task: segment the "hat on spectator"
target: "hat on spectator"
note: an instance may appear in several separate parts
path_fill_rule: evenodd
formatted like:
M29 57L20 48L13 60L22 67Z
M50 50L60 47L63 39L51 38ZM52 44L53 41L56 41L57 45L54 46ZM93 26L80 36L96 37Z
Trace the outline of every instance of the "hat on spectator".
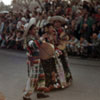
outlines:
M36 24L36 18L32 17L29 22L29 23Z
M81 10L78 9L76 12L76 14L81 13Z
M61 16L54 16L50 18L49 21L49 22L54 23L56 21L58 21L62 23L60 24L65 24L66 22L65 18Z
M21 21L26 22L27 22L26 18L24 16L23 18L22 16Z
M24 30L27 28L29 23L26 23L24 26Z
M32 17L32 13L30 13L29 16Z

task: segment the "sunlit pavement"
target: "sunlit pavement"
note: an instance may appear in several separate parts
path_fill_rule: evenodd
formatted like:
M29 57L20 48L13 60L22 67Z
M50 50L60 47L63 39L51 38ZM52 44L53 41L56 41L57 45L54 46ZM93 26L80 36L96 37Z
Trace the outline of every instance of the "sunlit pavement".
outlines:
M72 73L73 77L73 84L69 88L62 90L52 92L48 93L51 96L48 98L42 100L100 100L100 60L86 59L88 60L82 59L71 58L69 59L70 65L70 69ZM17 52L4 50L0 50L0 92L3 92L7 98L7 100L22 100L22 94L27 78L27 70L26 61L26 57L25 53L21 52ZM36 97L36 93L34 93L32 97L32 100L37 100Z

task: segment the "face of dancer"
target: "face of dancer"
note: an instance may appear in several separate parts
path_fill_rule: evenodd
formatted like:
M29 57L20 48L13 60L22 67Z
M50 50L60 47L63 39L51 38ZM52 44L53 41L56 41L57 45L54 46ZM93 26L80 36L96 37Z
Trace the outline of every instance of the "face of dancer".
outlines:
M48 31L50 32L48 33L52 35L56 33L54 32L56 32L54 27L53 26L49 26Z
M54 27L55 26L49 26L48 30L49 32L50 37L54 40L56 41L57 39L56 31Z
M54 27L55 26L49 26L48 31L49 35L53 36L52 37L52 38L56 37L56 31Z
M59 21L55 21L54 24L55 29L56 28L60 28L61 26L61 22Z
M29 31L29 34L35 36L36 36L37 30L36 26L32 26Z

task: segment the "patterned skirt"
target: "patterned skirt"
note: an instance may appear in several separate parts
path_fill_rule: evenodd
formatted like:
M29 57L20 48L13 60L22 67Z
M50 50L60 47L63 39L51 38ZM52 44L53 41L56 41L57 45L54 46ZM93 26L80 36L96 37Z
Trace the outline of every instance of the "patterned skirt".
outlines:
M58 59L59 59L63 67L65 75L66 82L68 86L71 84L72 80L72 75L69 68L68 59L67 53L64 51L62 51L62 55L60 55Z
M46 87L47 87L50 88L48 87L54 86L56 88L60 87L59 86L58 73L57 75L56 63L55 58L51 58L46 60L41 60L41 64L42 64L45 75L45 81Z

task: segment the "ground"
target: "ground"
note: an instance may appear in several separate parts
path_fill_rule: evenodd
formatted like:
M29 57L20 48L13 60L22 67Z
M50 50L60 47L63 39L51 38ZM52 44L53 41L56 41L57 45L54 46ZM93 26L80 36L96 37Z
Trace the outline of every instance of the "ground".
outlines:
M100 100L100 60L90 59L86 59L72 58L72 56L69 60L70 65L70 69L72 73L73 77L73 83L69 88L62 90L51 92L49 93L50 97L51 98L43 99L44 100ZM27 58L24 52L17 52L10 50L0 50L0 92L3 92L7 98L7 100L22 100L22 94L27 78L27 71L26 60ZM32 100L37 100L36 98L36 94L34 93L32 97Z

